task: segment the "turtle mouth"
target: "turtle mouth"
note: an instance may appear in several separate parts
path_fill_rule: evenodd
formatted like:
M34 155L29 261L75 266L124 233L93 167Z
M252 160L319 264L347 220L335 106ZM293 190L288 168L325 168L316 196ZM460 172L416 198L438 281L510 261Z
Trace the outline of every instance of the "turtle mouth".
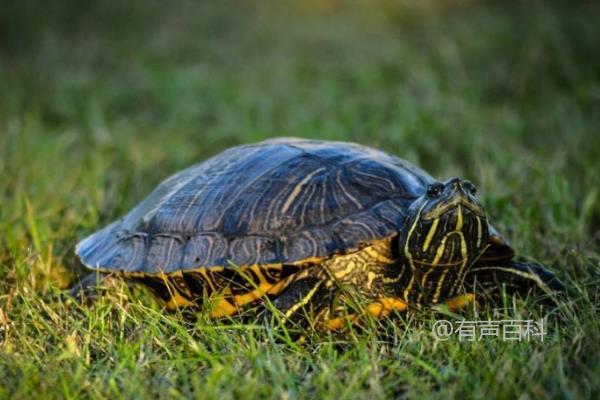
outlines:
M438 206L422 215L423 220L430 220L438 218L442 215L450 211L453 212L460 206L471 212L475 215L479 217L485 217L485 212L483 208L479 205L473 202L462 196L458 196L443 205Z

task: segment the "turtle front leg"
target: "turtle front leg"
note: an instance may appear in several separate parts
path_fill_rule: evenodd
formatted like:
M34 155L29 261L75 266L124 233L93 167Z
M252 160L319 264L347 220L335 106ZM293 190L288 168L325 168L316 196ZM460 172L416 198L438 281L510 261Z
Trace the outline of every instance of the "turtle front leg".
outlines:
M273 301L273 305L281 315L285 324L291 323L306 327L310 321L329 330L338 330L350 324L355 323L361 318L362 313L352 313L340 316L330 317L332 304L337 286L334 280L327 278L309 276L295 281L280 295ZM365 306L364 312L377 319L385 317L395 311L405 311L408 306L404 300L393 297L381 297Z
M511 260L496 264L476 264L472 268L466 275L464 283L466 291L472 293L483 293L493 298L500 298L504 290L509 295L517 294L523 296L530 294L550 294L563 291L565 288L561 281L550 271L541 265Z
M393 312L398 312L407 311L408 305L403 299L392 297L382 297L366 305L365 310L372 317L376 319L384 318ZM333 331L338 330L348 325L356 322L356 320L360 319L361 315L357 313L352 313L347 315L331 318L326 321L326 328Z
M465 309L471 305L475 302L475 296L472 292L468 292L463 294L457 295L446 300L442 304L447 307L448 311L457 311Z
M307 276L305 277L300 277L292 282L272 303L273 306L279 314L285 324L296 324L302 326L308 326L311 320L318 320L328 313L333 298L333 294L335 287L335 282L328 278L316 276ZM267 319L272 319L274 313L267 309Z

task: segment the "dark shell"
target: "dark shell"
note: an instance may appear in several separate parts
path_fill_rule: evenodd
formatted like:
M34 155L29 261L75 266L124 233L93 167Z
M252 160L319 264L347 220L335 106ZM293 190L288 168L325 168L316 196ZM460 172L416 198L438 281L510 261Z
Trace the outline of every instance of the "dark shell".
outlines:
M85 265L92 269L152 273L194 269L201 267L281 263L291 263L314 257L326 257L336 252L343 252L393 234L401 228L406 209L433 179L427 173L400 159L368 147L356 144L284 138L232 148L176 174L163 182L129 214L80 242L76 251Z

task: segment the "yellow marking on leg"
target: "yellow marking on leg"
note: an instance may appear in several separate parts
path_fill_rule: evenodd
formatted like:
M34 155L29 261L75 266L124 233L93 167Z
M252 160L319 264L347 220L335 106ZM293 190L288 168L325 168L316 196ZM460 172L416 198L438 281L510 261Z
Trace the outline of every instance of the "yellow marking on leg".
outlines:
M356 268L356 263L350 257L355 255L351 255L344 257L350 259L350 262L343 258L340 258L336 260L333 260L331 266L342 266L342 269L330 268L332 271L335 278L342 281L344 277L352 273Z
M427 251L436 232L439 222L439 218L436 218L433 222L427 235L424 243L422 249L423 252L427 252Z
M241 307L258 300L267 294L270 295L278 295L289 283L293 279L285 279L273 284L266 282L262 283L252 291L242 294L234 296L235 304L239 307Z
M382 282L387 284L392 283L396 283L400 281L402 279L403 275L403 270L398 276L394 278L384 277L381 280Z
M377 277L377 275L376 273L372 271L368 271L367 274L367 288L371 289L372 285L374 281Z
M455 296L445 301L444 303L450 311L455 311L460 310L465 308L471 304L475 301L475 295L471 293L466 293L468 294L463 294Z
M234 298L235 304L240 307L255 301L259 299L272 289L274 285L267 283L261 283L258 287L251 291L239 295L235 295Z
M210 291L210 293L214 293L218 291L214 284L214 283L211 277L207 272L206 269L199 269L198 272L199 273L204 277L204 279L208 284Z
M259 280L259 286L265 284L269 284L271 285L264 275L263 272L263 267L257 265L253 267L252 270Z
M386 250L389 252L390 241L383 241L383 242L371 246L365 249L365 253L370 257L381 263L387 264L392 263L396 261L391 258L386 256L382 251L382 243Z
M323 283L325 281L318 281L311 289L299 302L295 304L287 310L284 314L286 318L288 318L293 314L300 308L307 304L312 298L317 291Z
M348 323L349 323L355 320L357 315L354 314L343 317L338 317L330 319L327 322L327 329L330 330L338 330L342 328Z
M366 310L370 315L376 318L383 318L393 311L405 311L407 308L407 303L401 299L389 297L385 297L379 299L376 301L367 305ZM327 321L327 329L332 330L337 330L354 321L360 316L355 313L346 316L333 318Z
M178 293L176 292L170 293L171 296L169 300L169 301L165 303L166 307L170 310L174 310L180 307L193 306L196 304L188 300Z
M188 300L179 293L175 285L171 284L169 276L165 273L161 272L159 276L163 282L168 292L170 297L168 301L161 301L169 310L173 310L179 307L190 306L196 305L194 303Z
M391 242L393 237L387 237L357 251L332 257L321 264L323 272L342 285L362 285L366 277L366 289L370 288L382 276L378 271L381 266L392 264L395 260L392 260Z
M211 311L210 316L212 318L216 318L233 315L238 312L238 308L233 305L222 297L218 297L213 299L217 302L216 303Z
M407 309L407 303L400 299L389 297L379 298L378 301L370 304L367 307L368 312L373 316L377 318L383 317L393 311L403 311Z
M552 292L550 289L537 274L527 272L511 268L498 266L485 266L485 267L474 269L473 272L481 271L484 272L491 270L496 270L510 273L533 281L543 290L548 292Z
M490 270L495 270L507 272L533 280L537 280L540 279L538 275L523 271L506 267L496 266L484 266L486 267L475 268L474 267L473 272L481 271L484 272Z
M396 260L393 259L385 256L380 253L377 257L377 261L384 264L390 264L395 262Z

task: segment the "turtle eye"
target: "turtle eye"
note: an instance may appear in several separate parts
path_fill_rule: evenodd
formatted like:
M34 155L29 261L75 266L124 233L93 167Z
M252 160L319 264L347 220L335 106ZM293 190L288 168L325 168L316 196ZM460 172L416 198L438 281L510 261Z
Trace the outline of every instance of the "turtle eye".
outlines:
M475 195L477 190L476 189L475 185L471 182L467 180L466 180L462 182L461 185L466 191L473 195Z
M427 196L433 198L439 196L443 189L443 184L439 183L434 183L427 186Z

